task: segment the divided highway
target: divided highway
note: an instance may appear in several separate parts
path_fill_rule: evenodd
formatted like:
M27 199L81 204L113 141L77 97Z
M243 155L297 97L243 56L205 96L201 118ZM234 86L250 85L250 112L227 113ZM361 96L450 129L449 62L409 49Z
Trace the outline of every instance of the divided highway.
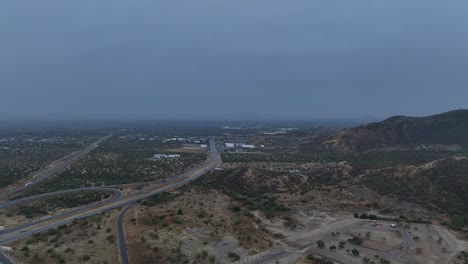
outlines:
M6 198L12 194L16 193L25 189L30 188L35 185L46 180L51 177L61 172L74 162L88 154L97 147L102 141L107 139L112 136L112 132L111 134L101 138L96 142L93 143L84 149L80 151L74 152L54 162L41 170L35 174L31 180L29 185L26 186L24 185L6 191L0 194L0 199Z
M71 189L67 190L40 194L13 200L0 204L0 209L25 203L33 201L51 197L65 194L78 192L93 191L112 192L115 196L119 197L121 196L121 192L119 190L111 188L93 187L86 187L84 188Z
M214 140L210 140L210 154L208 159L200 166L173 178L169 179L167 182L149 187L128 195L117 195L110 199L93 204L80 207L68 212L57 215L46 219L42 219L20 226L3 231L0 235L0 245L12 242L32 235L38 233L69 223L76 219L82 219L130 204L154 195L180 187L196 179L202 175L207 171L213 169L219 165L220 159ZM119 236L119 241L124 238Z

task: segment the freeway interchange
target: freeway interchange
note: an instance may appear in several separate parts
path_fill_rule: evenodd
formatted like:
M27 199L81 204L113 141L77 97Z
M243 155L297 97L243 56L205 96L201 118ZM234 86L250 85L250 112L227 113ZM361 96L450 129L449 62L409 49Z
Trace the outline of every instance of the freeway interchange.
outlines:
M189 183L202 175L207 171L218 167L221 161L214 140L210 140L209 158L199 166L186 172L159 182L134 183L130 184L83 188L73 189L36 195L0 203L0 209L54 196L70 193L86 191L104 191L114 193L113 197L102 201L82 206L45 218L35 220L0 231L0 246L67 224L75 220L87 218L114 209L122 209L117 219L117 233L118 249L121 264L128 264L129 260L126 247L123 222L126 213L137 202L154 195L174 189ZM310 246L301 250L279 242L281 247L262 252L237 262L244 264L251 264L270 263L277 260L294 258L302 255L307 251L342 263L347 263L345 259L338 258L327 251L319 250ZM403 257L409 251L413 242L407 231L402 229L404 243L401 250L384 254L370 250L362 250L370 254L378 254L403 264L413 263ZM302 238L297 239L329 239L330 234L329 230L320 230L320 232L314 231L304 233ZM358 228L363 221L353 219L335 223L342 229L335 229L341 231ZM135 185L142 185L149 184L146 188L124 195L118 188L122 186ZM14 262L0 250L0 264L13 264ZM329 228L333 227L333 223Z
M41 198L68 193L91 190L95 190L110 191L114 193L113 197L109 199L95 203L83 206L43 219L36 220L25 224L10 228L0 232L0 246L9 243L25 238L34 234L43 232L69 223L75 220L85 218L128 205L157 194L177 188L186 184L196 179L209 170L213 169L219 165L220 159L214 140L210 140L210 154L207 160L197 167L175 177L168 179L164 183L155 184L141 190L125 195L119 191L105 186L101 187L86 188L82 188L38 195L10 201L0 204L0 208L2 208L28 202ZM13 263L0 249L0 264L8 264ZM123 236L123 232L119 232L119 245L122 245ZM122 254L126 255L125 247L119 250L122 260ZM92 151L87 148L86 153ZM53 174L48 174L48 178ZM120 227L122 226L120 221Z

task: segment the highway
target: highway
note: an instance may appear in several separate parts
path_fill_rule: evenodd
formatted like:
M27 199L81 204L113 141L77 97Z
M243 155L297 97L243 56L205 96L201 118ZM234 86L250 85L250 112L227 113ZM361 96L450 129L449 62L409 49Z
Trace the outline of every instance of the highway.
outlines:
M84 206L46 219L42 219L3 231L0 235L0 246L32 235L38 233L69 223L76 219L81 219L85 218L127 205L157 194L180 187L196 179L202 175L207 171L213 169L219 165L220 159L214 140L210 140L210 154L208 159L200 166L173 178L162 184L155 185L133 193L132 194L124 195L89 205Z
M121 191L114 189L110 189L115 195L111 198L88 205L84 205L62 213L32 221L27 223L6 229L0 232L0 236L11 233L16 232L19 230L24 230L27 228L35 226L44 223L49 222L68 216L74 215L84 210L92 208L96 208L105 204L111 203L119 199L122 195ZM74 189L71 191L82 190L89 190L89 189L93 190L96 188L82 188L78 189ZM50 193L53 195L58 195L55 193ZM7 204L7 206L12 206L11 204ZM63 192L70 192L68 190ZM99 190L103 190L102 188L98 189ZM10 202L15 202L14 200Z
M0 200L8 197L12 194L19 192L27 188L30 188L40 183L61 172L74 162L88 154L97 147L102 141L107 139L113 135L113 133L101 138L84 149L79 151L74 152L56 161L37 172L30 180L31 184L27 186L23 185L5 191L0 194Z
M122 193L117 189L110 188L94 187L84 187L86 188L82 188L72 189L60 191L35 195L22 198L8 201L1 204L0 205L0 209L25 203L51 197L65 194L78 192L93 191L112 192L115 196L120 197Z

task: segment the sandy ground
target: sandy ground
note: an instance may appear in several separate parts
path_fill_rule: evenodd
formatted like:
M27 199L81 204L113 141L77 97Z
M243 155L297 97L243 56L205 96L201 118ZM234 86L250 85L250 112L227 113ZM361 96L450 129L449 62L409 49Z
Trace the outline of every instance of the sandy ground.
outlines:
M269 219L262 218L262 214L256 213L270 232L280 233L285 236L283 241L299 250L305 248L304 256L310 253L333 259L342 263L358 264L363 263L362 257L367 257L376 263L380 263L379 257L383 257L389 260L394 264L411 263L435 264L464 263L456 259L463 250L468 252L468 243L458 238L456 233L438 225L414 224L402 224L399 228L393 229L389 227L390 222L355 219L351 214L342 213L322 212L318 210L305 210L297 210L289 215L298 226L293 230L282 225L283 220L279 218ZM309 263L306 259L294 260L296 254L290 253L271 260L270 263ZM352 244L347 240L354 236L362 237L364 241L361 246ZM415 241L408 253L400 258L404 243L411 243ZM343 249L329 250L330 246L335 245L337 248L341 240L346 243ZM315 243L319 240L325 241L326 248L320 250ZM402 232L408 232L411 242L403 240ZM361 252L358 257L353 256L349 250L357 249ZM369 231L369 237L366 236Z
M444 227L436 225L430 225L430 226L418 224L412 224L410 228L413 236L418 237L410 253L409 258L414 260L418 263L436 264L441 263L456 263L452 261L460 251L468 251L468 242L458 239L455 232L451 231Z

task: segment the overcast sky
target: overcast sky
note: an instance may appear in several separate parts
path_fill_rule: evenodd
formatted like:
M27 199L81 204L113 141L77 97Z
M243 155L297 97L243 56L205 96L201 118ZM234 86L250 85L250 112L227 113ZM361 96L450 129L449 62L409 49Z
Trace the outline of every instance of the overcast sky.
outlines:
M0 8L0 116L51 118L249 119L295 119L384 117L396 114L423 115L468 107L468 0L352 0L125 0L1 0Z

